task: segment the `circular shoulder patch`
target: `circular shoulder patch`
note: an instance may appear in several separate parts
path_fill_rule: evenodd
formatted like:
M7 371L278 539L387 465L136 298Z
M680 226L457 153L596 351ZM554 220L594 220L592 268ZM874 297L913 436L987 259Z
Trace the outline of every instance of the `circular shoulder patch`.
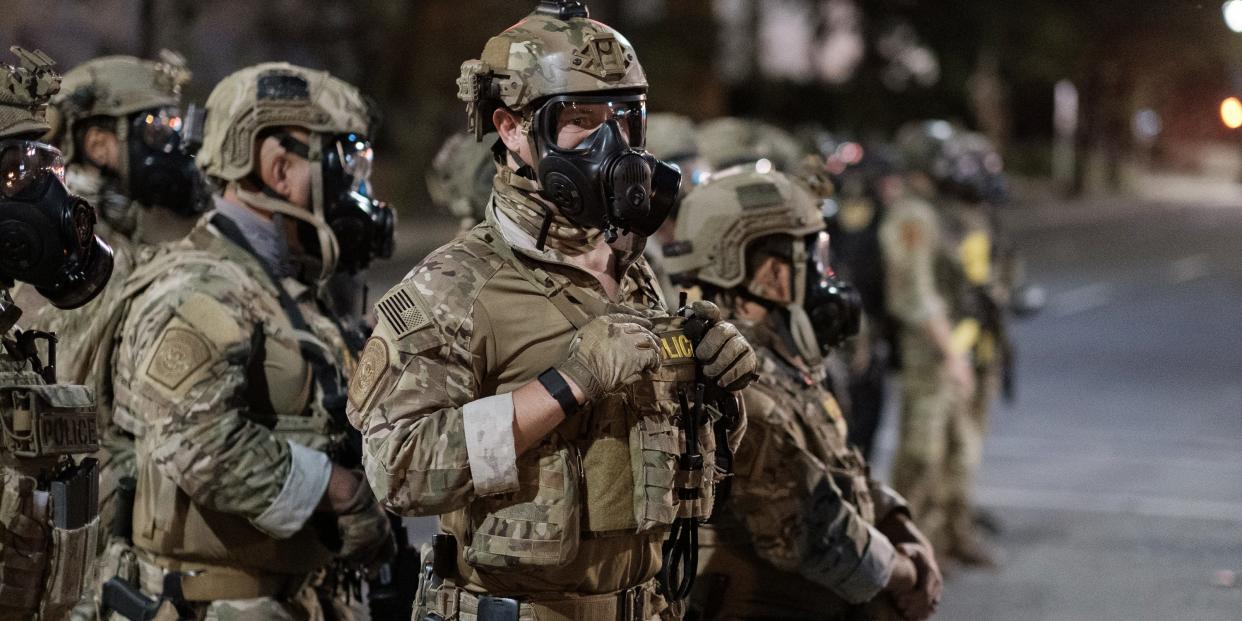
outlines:
M349 385L348 396L349 404L358 409L367 402L380 379L387 370L389 357L388 346L382 338L372 336L367 341Z
M145 372L149 378L170 390L175 390L193 373L211 359L211 348L205 339L196 332L182 328L174 327L165 332Z

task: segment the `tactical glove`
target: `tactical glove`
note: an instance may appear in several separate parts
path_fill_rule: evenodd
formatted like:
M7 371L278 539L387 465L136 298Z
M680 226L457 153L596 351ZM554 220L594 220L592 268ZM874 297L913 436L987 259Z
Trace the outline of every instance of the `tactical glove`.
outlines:
M337 525L342 545L337 557L367 569L372 569L394 557L397 550L388 516L379 504L370 487L364 480L356 488L354 495L346 507L337 515Z
M691 311L694 316L708 322L711 326L703 336L695 350L695 355L702 365L703 374L714 381L722 388L731 392L741 390L750 384L757 376L758 363L754 351L746 340L732 323L721 320L721 311L714 303L707 301L696 301L691 306Z
M577 333L571 345L568 359L556 368L564 376L576 383L589 401L616 390L641 378L643 373L657 370L661 361L657 339L650 330L652 323L639 316L618 312L595 318Z

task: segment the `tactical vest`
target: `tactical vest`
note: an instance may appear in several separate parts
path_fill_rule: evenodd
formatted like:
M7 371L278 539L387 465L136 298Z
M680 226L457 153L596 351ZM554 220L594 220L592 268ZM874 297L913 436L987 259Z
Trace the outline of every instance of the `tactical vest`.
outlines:
M129 378L118 377L116 416L118 424L128 420L138 444L138 477L133 520L134 545L156 558L157 563L187 570L214 565L274 574L307 574L329 563L335 554L323 543L314 515L302 529L287 539L275 539L255 528L246 518L196 505L172 480L163 476L149 457L160 439L151 437L142 424L145 398L127 389ZM275 436L333 455L348 443L346 431L324 406L344 393L338 382L336 394L328 396L305 352L308 346L328 350L322 338L304 328L297 330L288 315L274 312L251 338L263 344L253 352L263 357L249 361L246 418L271 430ZM255 264L259 261L231 242L201 227L191 234L192 250L140 268L131 276L127 300L133 300L160 275L179 266L205 263L235 271L236 279L258 281L271 298L255 302L279 309L281 292Z
M563 566L573 560L581 538L623 537L664 532L678 516L704 519L710 515L716 479L715 448L712 423L720 417L713 408L705 408L697 433L702 468L680 469L679 458L687 443L677 391L683 390L693 399L697 366L680 318L669 316L664 308L647 309L661 343L662 365L649 377L587 404L536 447L518 458L519 491L475 500L468 509L467 537L463 543L466 563L487 570L513 570ZM606 314L605 303L595 294L573 284L560 285L544 270L524 263L494 230L484 235L488 248L549 300L567 322L580 331L594 318ZM659 299L653 282L646 283L653 299Z
M63 619L78 601L91 574L99 529L97 475L93 459L73 465L72 456L88 455L99 448L94 396L85 385L46 384L41 376L30 370L29 363L0 352L0 471L0 527L29 541L45 537L45 550L23 550L19 554L29 556L35 566L20 569L31 574L44 570L43 585L30 585L28 590L16 588L1 597L5 610L26 609L24 618ZM24 515L41 533L30 532L31 524L22 524ZM6 589L18 583L6 580Z

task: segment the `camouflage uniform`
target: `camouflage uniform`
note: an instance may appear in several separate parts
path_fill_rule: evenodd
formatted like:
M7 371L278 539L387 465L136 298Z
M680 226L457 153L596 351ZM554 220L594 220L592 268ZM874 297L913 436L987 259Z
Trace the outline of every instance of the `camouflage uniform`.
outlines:
M940 549L950 518L946 504L946 490L961 486L969 474L969 465L964 458L970 440L965 413L965 396L950 378L940 350L927 333L926 325L938 317L947 320L948 307L945 294L936 278L936 265L944 260L945 245L938 216L931 206L919 199L908 195L890 206L880 230L880 239L884 263L887 310L897 323L898 344L901 360L902 397L899 443L893 466L893 485L906 499L921 528Z
M436 206L459 218L461 230L466 231L485 218L484 209L488 202L495 174L495 159L492 149L498 138L493 134L486 135L478 142L468 135L459 133L449 137L437 153L426 175L428 190Z
M111 361L115 317L111 310L122 304L123 285L137 265L149 262L157 252L150 238L140 232L141 208L121 192L122 181L108 179L96 168L83 161L84 154L76 153L75 131L82 120L103 117L118 119L117 130L125 126L128 114L180 105L180 89L190 76L179 56L166 52L164 60L156 62L125 56L110 56L88 61L66 73L60 94L52 99L58 121L52 131L69 161L66 170L66 184L69 190L93 204L98 215L97 234L114 249L113 277L102 295L78 311L66 312L44 303L24 322L30 327L59 333L59 351L68 364L60 365L61 379L92 385L99 400L100 428L103 433L102 448L98 456L101 466L101 522L106 536L114 531L115 495L119 479L134 476L132 437L127 430L112 424ZM174 238L189 229L170 233Z
M651 582L660 566L660 544L676 508L666 458L676 449L655 442L672 431L658 416L635 417L652 406L648 383L596 403L563 422L547 441L513 461L510 435L509 458L487 452L489 442L504 446L505 424L489 431L487 400L503 400L513 390L564 360L576 331L612 303L655 318L667 315L650 270L640 258L624 269L617 299L610 302L594 278L568 263L557 250L535 251L534 233L497 209L466 235L430 254L377 304L379 322L349 389L351 421L363 431L366 471L373 488L390 508L405 515L441 514L441 528L462 543L456 562L458 578L436 589L425 585L419 596L426 607L450 619L454 613L473 619L472 600L461 592L540 595L538 614L587 619L615 618L617 598L630 597L649 617L663 607ZM497 177L493 203L534 204L534 197L508 183L508 173Z
M89 386L46 383L27 358L17 355L17 336L23 331L14 325L21 315L6 286L11 275L6 273L0 288L0 417L4 429L0 436L0 620L64 619L89 584L100 523L95 504L96 472L85 469L78 471L89 476L89 498L80 498L85 524L57 526L55 520L56 513L74 514L73 496L59 496L49 489L49 483L64 482L74 470L74 456L83 457L98 448L94 395ZM51 71L52 61L40 52L31 53L12 47L21 60L20 68L0 64L0 139L37 138L49 129L45 116L48 98L57 91L61 77ZM89 426L72 447L44 423L58 418L71 427L74 420Z
M941 208L944 218L947 247L938 271L945 291L953 292L949 299L954 326L954 346L969 354L975 374L975 391L968 397L960 460L969 475L951 480L953 486L946 491L950 523L955 539L969 538L973 532L971 492L974 474L982 460L983 444L986 435L990 410L1000 390L1002 365L1001 338L994 312L1003 307L1003 288L993 264L993 237L990 223L982 205L946 200Z
M897 557L894 544L874 526L894 511L906 511L904 500L871 478L859 452L848 445L845 420L836 399L824 389L825 366L818 343L802 343L792 327L805 294L794 292L794 302L783 309L752 287L751 266L762 243L776 235L786 239L795 254L790 259L794 283L805 281L807 257L795 250L825 227L814 194L781 173L725 172L690 193L683 203L674 247L684 249L670 259L676 275L707 287L723 305L754 302L770 309L762 321L739 324L760 358L759 379L742 393L748 420L747 437L737 451L724 512L702 533L698 582L691 606L704 619L801 619L850 618L856 614L876 615L892 611L891 603L879 594L888 585Z
M317 512L333 469L350 461L349 427L343 417L344 381L355 363L337 321L324 309L313 288L290 276L287 261L269 252L283 231L248 207L217 196L215 211L157 261L144 265L129 277L115 360L115 419L129 421L136 440L137 487L132 526L136 560L114 570L145 593L203 619L316 619L334 612L346 619L366 616L334 565L345 533L341 515ZM311 132L366 134L365 104L355 89L326 74L275 62L241 70L222 81L208 101L207 151L199 163L225 183L252 166L254 135L264 127L244 124L256 117L236 114L255 107L256 85L268 75L295 87L264 99L257 123L303 125L304 118L271 113L283 105L314 119ZM184 602L164 590L166 573L179 575ZM385 516L379 515L369 539L390 539Z

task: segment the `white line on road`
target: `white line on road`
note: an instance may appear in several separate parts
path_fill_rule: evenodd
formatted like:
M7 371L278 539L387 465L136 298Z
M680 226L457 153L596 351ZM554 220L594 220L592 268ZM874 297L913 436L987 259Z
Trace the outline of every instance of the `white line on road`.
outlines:
M1211 263L1208 255L1200 253L1184 257L1173 262L1170 267L1173 284L1181 284L1202 278L1210 274L1211 268Z
M1053 302L1054 314L1058 317L1066 317L1098 308L1107 304L1111 301L1115 293L1115 288L1112 284L1104 282L1098 282L1068 290L1055 295Z
M1222 521L1242 524L1242 502L1217 501L1110 493L1091 493L1057 490L1042 490L990 487L978 489L977 500L983 505L1016 509L1038 509L1105 514L1126 514L1179 519L1193 519Z

